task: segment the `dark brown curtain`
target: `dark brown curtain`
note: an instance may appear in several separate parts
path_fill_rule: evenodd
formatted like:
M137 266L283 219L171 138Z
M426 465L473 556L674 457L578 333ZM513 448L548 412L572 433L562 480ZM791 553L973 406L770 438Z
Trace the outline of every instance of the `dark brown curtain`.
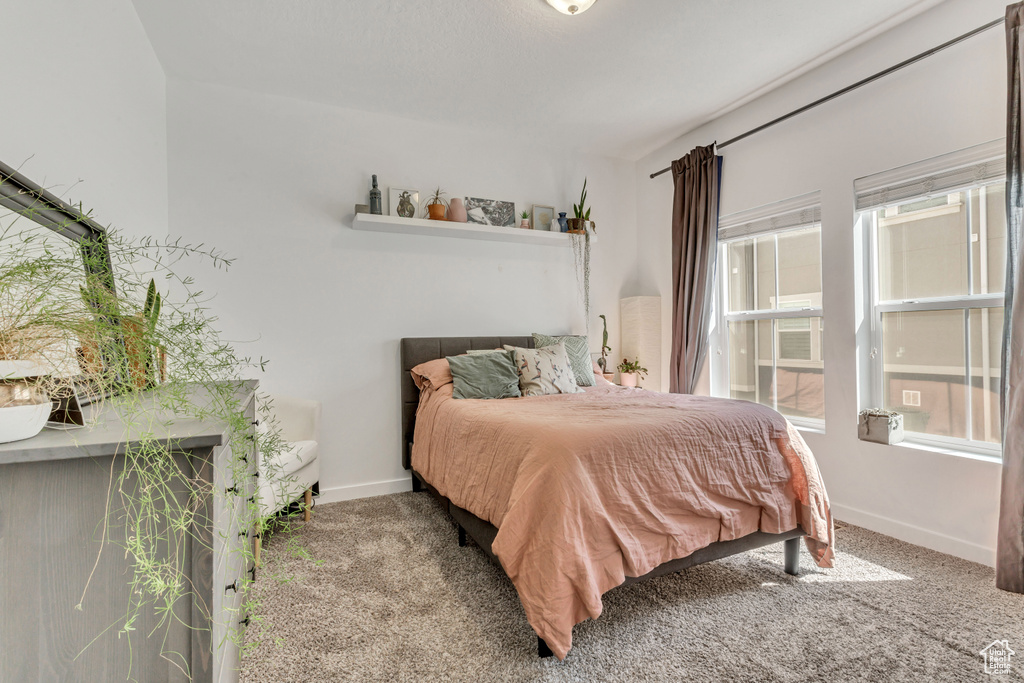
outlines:
M1022 216L1024 210L1024 190L1022 174L1022 67L1022 21L1024 17L1024 2L1007 6L1005 27L1007 40L1008 74L1007 143L1007 243L1006 294L1002 354L1002 384L1001 395L1003 456L996 576L998 588L1024 594L1024 302L1016 301L1016 292L1024 287L1021 266Z
M673 255L673 312L670 369L670 391L674 393L693 393L708 348L708 334L715 279L720 182L722 157L715 155L713 145L697 148L671 165L675 189L672 218Z

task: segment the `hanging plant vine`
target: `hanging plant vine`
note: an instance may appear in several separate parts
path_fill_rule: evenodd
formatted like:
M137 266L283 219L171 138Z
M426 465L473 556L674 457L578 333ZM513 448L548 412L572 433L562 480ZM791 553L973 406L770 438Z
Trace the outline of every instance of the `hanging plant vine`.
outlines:
M590 261L591 255L590 232L570 233L570 239L573 247L575 269L579 294L584 306L587 333L589 334L590 314Z
M213 495L210 484L191 474L177 454L167 417L224 423L231 436L231 453L242 454L258 448L264 460L264 476L283 478L275 464L284 446L269 397L258 395L260 419L267 427L253 434L239 387L245 377L264 371L267 361L239 355L221 336L207 296L195 287L193 278L179 275L177 265L187 258L227 270L232 261L209 247L146 238L130 239L109 229L105 236L117 293L83 269L83 259L94 258L49 230L19 219L33 217L31 208L16 214L0 214L0 359L31 359L48 367L51 374L39 381L43 391L59 392L84 371L100 402L94 412L116 413L123 426L124 456L112 458L105 518L99 521L97 564L108 543L120 547L129 563L129 599L119 623L109 625L131 644L144 613L156 614L158 625L140 636L146 638L181 621L174 611L194 597L185 564L186 547L196 525L209 523L199 516L201 502ZM246 517L260 534L269 527L270 520L261 516L258 495L248 500ZM162 656L189 676L189 662L184 653L164 651ZM240 482L248 464L235 456L228 466ZM251 595L239 609L259 620ZM92 580L89 575L76 608L81 611ZM252 563L252 544L242 542L240 551Z
M575 268L580 296L584 305L586 331L589 336L590 320L590 242L591 230L596 228L590 220L591 208L587 207L587 179L585 178L582 189L579 203L573 205L574 218L569 220L569 232L573 247Z

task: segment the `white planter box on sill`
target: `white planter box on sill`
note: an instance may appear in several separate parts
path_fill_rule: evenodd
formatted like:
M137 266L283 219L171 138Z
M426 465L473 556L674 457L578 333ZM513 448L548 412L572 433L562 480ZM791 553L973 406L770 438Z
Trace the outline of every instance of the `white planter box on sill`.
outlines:
M858 437L861 440L890 445L901 443L904 439L904 432L903 415L897 412L878 409L870 409L859 412Z

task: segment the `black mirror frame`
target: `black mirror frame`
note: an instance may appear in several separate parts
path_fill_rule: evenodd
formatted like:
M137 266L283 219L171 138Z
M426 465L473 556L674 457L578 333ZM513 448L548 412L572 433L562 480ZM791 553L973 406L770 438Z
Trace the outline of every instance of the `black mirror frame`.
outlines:
M84 269L88 280L106 287L113 296L114 306L113 316L117 317L116 288L106 229L74 207L0 161L0 205L78 244L82 256ZM103 357L104 365L109 368L118 368L117 358ZM115 329L119 329L118 320L107 320ZM118 339L118 345L123 348L123 339Z
M44 188L33 182L0 161L0 205L41 225L80 245L87 275L96 279L116 294L113 272L105 228Z

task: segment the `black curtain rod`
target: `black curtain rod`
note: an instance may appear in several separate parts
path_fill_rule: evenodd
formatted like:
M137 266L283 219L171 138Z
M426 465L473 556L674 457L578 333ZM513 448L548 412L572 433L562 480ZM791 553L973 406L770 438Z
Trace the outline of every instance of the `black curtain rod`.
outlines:
M815 101L759 126L717 145L718 150L807 111L924 59L996 26L1004 23L1006 17L1001 17L908 59ZM671 166L649 175L652 179L671 170Z

